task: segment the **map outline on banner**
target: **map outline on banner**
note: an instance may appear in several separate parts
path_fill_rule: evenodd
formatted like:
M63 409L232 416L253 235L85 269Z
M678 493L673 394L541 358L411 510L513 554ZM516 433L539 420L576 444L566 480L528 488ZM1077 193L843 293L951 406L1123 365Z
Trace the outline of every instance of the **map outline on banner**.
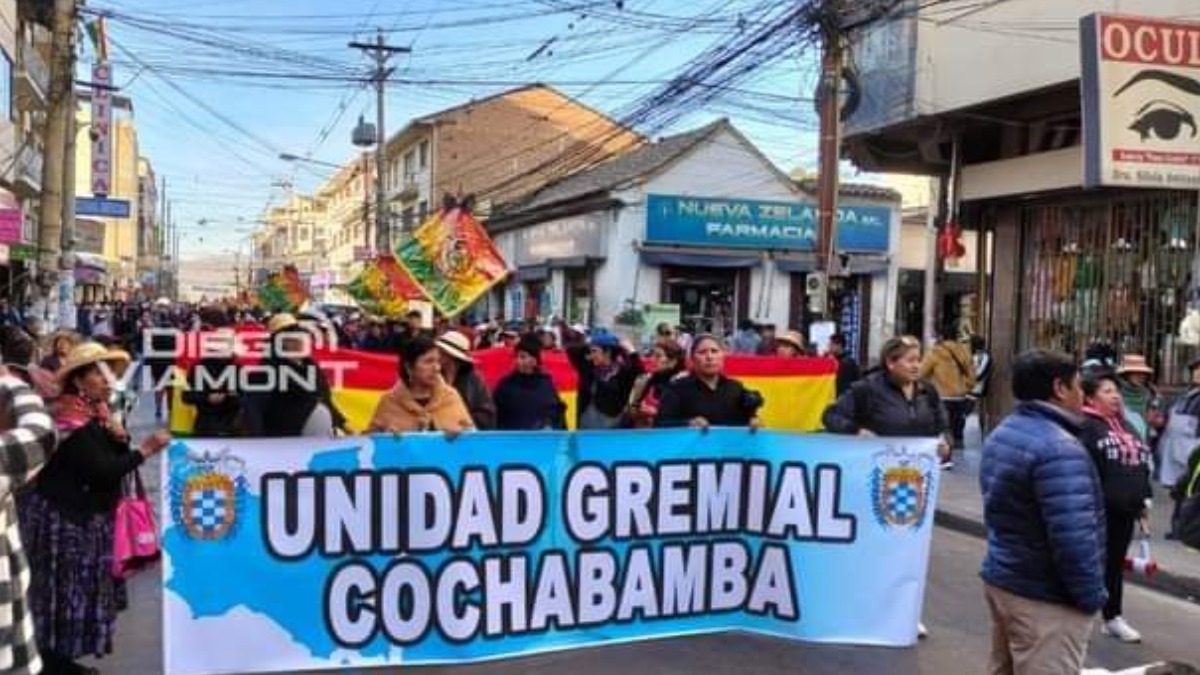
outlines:
M927 439L873 439L716 428L706 435L695 431L475 433L450 442L439 434L311 439L198 439L175 442L164 464L164 624L167 673L182 675L473 662L654 637L741 630L810 641L903 646L915 643L937 487L934 441ZM339 490L380 490L384 481L420 480L432 487L432 473L441 475L455 500L447 512L454 529L433 553L385 548L383 531L344 530L333 540L319 528L304 539L305 509L337 509L339 519L353 515ZM458 610L430 610L422 640L392 642L380 616L362 640L343 640L356 623L329 619L345 598L330 590L347 578L371 581L380 595L394 569L422 570L434 596L453 565L457 573L477 569L476 585L453 597L454 607L477 606L480 617L463 642L451 640ZM202 466L234 466L248 484L243 524L226 539L195 539L184 531L169 504L176 479ZM586 531L579 488L605 475L615 513L621 513L619 481L653 474L652 499L679 500L678 478L685 465L695 478L693 532L667 529L674 516L658 514L647 532L632 514L624 525L614 516L600 535ZM585 627L583 600L568 610L577 623L545 620L539 633L533 623L549 567L562 567L569 598L584 597L584 555L588 564L611 567L612 608L599 629ZM543 518L527 544L466 537L464 550L445 549L457 538L465 503L486 504L496 513L473 520L499 529L509 516L507 478L523 477L527 495L540 495ZM929 494L914 525L888 528L876 519L871 483L884 455L895 466L921 465ZM731 521L699 518L702 491L710 501L735 489L748 491L744 514ZM504 613L504 597L484 594L485 575L507 569L521 581L510 600L524 608L521 620ZM712 588L728 560L741 561L742 595L720 595L735 604L718 608ZM288 501L289 488L312 478L310 506ZM843 608L874 601L889 609L877 616L861 617ZM631 578L641 579L642 594L622 620ZM274 519L293 503L297 520L286 526ZM688 604L688 593L706 593L702 604ZM206 648L217 635L234 646ZM219 575L221 570L239 569L234 579ZM694 582L700 559L709 567ZM667 573L685 562L683 577ZM760 501L757 532L751 514Z

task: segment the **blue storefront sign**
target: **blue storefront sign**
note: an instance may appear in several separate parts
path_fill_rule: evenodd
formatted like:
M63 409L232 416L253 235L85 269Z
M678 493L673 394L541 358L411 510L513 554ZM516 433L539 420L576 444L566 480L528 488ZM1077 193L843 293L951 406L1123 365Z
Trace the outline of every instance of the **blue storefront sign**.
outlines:
M813 203L731 199L715 199L662 195L649 195L647 201L646 243L690 246L799 251L815 251L818 237L817 208ZM837 235L838 250L852 252L887 252L892 209L880 206L847 206L839 209Z
M76 215L119 218L128 218L130 214L130 200L112 199L102 197L76 197Z

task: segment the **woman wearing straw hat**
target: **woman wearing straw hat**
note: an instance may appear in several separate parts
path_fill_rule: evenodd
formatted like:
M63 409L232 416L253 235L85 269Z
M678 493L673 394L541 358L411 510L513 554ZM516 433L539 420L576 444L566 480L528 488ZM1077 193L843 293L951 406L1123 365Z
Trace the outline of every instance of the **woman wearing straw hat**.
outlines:
M470 339L462 333L455 331L449 331L436 339L436 345L441 356L441 371L444 378L460 395L468 409L476 429L483 430L495 429L497 417L496 406L488 389L474 368L474 360L470 352Z
M111 574L114 514L125 477L167 446L170 437L162 430L144 440L136 451L130 449L128 432L111 413L107 402L112 392L113 370L128 365L129 357L125 352L107 349L95 342L84 342L70 351L58 376L64 392L55 403L54 420L61 439L58 448L39 476L36 489L21 496L18 510L23 541L28 552L32 571L30 606L34 618L38 644L49 673L90 672L74 663L78 657L111 654L116 614L127 606L125 586Z
M798 358L804 356L806 352L806 342L803 336L798 331L790 330L774 338L776 356L787 358Z
M1153 384L1154 370L1148 364L1144 356L1137 354L1124 354L1116 372L1127 419L1134 427L1142 441L1153 446L1154 438L1165 422L1161 399Z

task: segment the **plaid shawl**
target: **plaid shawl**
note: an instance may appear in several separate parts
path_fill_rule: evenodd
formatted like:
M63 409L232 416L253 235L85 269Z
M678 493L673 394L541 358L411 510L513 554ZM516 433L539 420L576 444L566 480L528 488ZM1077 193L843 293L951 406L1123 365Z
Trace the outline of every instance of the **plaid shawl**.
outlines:
M36 646L33 622L29 610L27 595L30 583L30 570L21 542L13 492L30 481L49 456L54 446L55 436L50 419L40 398L23 382L6 374L0 378L0 414L5 418L0 435L0 672L16 675L33 675L40 672L42 665Z

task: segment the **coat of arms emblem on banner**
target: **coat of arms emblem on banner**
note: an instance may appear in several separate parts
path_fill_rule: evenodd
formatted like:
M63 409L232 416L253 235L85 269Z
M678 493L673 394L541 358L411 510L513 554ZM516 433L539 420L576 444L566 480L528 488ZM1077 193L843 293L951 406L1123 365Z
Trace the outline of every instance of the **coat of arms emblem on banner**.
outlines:
M237 527L239 514L242 510L247 484L244 474L245 462L224 450L218 453L189 451L187 461L172 478L170 498L173 522L184 530L190 539L202 541L219 541L231 536Z
M874 468L871 473L871 495L873 512L878 523L885 528L920 528L925 522L934 477L934 461L932 457L911 452L904 448L890 448L873 456Z

